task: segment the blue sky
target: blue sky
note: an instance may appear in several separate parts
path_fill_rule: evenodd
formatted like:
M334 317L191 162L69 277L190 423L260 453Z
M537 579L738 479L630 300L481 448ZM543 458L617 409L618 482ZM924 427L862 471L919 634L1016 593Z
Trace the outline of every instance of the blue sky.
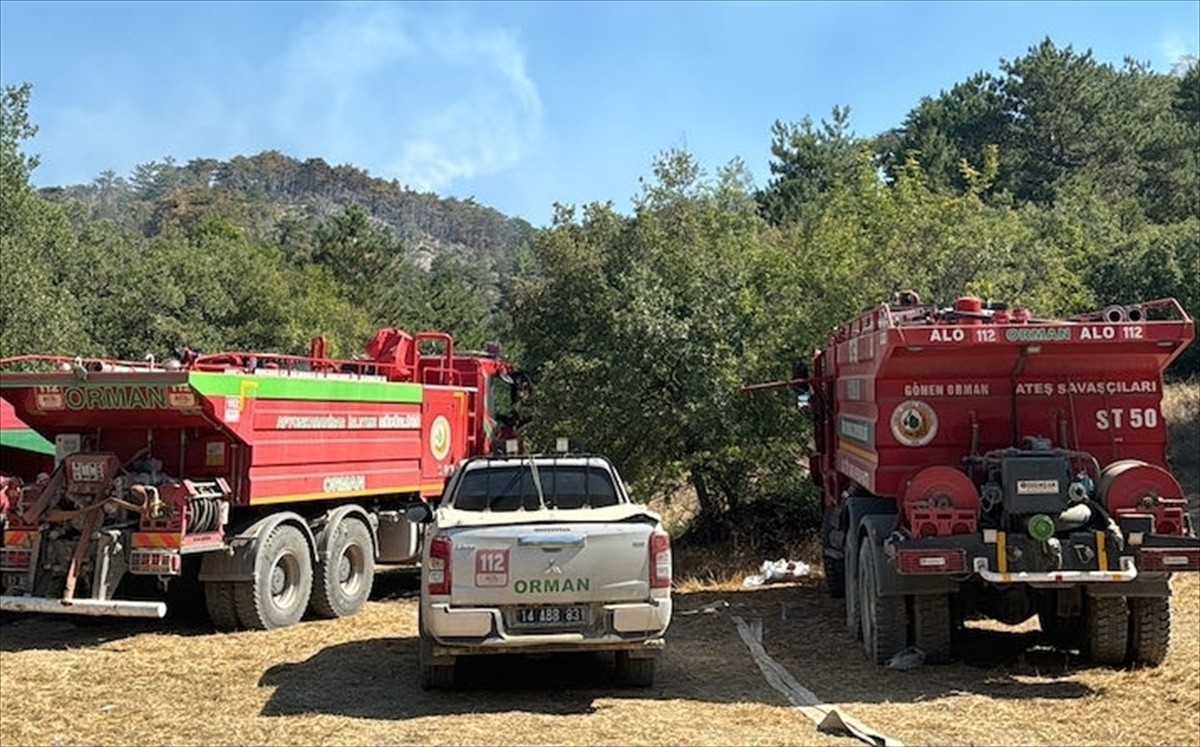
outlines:
M691 151L710 174L740 156L761 186L767 182L771 122L827 118L834 105L849 105L854 132L868 136L898 125L923 96L933 96L980 71L997 72L1001 59L1018 59L1045 36L1117 66L1128 56L1164 72L1200 47L1200 1L1160 2L480 2L37 2L0 0L0 83L34 85L30 114L40 133L25 149L42 157L32 179L38 187L89 182L107 168L127 177L136 165L170 156L180 163L199 157L229 158L274 149L299 159L318 157L440 195L469 198L540 226L549 222L554 201L575 205L611 200L625 213L657 153L676 146Z

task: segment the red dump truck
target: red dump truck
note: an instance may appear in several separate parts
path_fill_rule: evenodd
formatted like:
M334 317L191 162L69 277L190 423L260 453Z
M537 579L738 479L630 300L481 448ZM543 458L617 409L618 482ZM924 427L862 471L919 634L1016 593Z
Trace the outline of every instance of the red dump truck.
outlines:
M306 611L324 618L354 615L369 597L376 564L399 564L419 560L420 528L404 519L406 508L441 491L449 471L468 456L493 453L520 423L514 405L528 382L492 349L486 353L458 354L450 335L383 329L366 345L366 354L354 360L329 359L323 336L314 339L307 356L230 352L203 355L185 351L163 363L27 356L0 360L0 395L23 421L56 446L56 468L22 489L10 510L0 558L0 610L161 618L166 612L165 592L201 594L213 624L220 630L277 628L297 622Z
M923 304L909 291L838 327L793 383L809 401L815 422L811 477L823 492L825 511L822 535L827 583L834 596L844 596L847 624L873 662L886 663L908 646L920 649L930 663L948 659L963 620L985 617L1016 625L1036 615L1048 640L1106 664L1160 664L1170 636L1169 574L1200 571L1200 543L1188 518L1184 493L1167 463L1165 422L1160 408L1163 370L1194 338L1193 322L1174 298L1106 309L1061 320L1032 317L1029 310L962 297L946 308Z

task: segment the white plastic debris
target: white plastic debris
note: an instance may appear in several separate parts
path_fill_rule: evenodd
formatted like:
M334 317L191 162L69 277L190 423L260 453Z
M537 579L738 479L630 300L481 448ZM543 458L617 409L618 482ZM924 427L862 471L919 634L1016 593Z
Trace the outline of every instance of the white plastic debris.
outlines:
M904 649L896 653L887 663L887 668L903 671L917 668L923 665L925 661L925 652L920 648L913 646Z
M781 559L774 561L764 561L760 567L759 573L746 577L743 581L743 587L753 587L771 583L795 580L809 575L811 570L809 565L801 561Z

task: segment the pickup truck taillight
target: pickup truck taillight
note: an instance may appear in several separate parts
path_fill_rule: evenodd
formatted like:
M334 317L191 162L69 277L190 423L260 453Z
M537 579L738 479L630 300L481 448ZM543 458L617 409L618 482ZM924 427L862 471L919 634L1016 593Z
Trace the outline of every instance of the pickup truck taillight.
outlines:
M452 543L449 538L441 537L435 537L430 542L430 552L427 572L428 586L428 594L433 595L449 595L451 591L451 563Z
M670 588L672 579L672 561L669 536L666 532L656 531L651 536L649 545L650 559L650 588Z

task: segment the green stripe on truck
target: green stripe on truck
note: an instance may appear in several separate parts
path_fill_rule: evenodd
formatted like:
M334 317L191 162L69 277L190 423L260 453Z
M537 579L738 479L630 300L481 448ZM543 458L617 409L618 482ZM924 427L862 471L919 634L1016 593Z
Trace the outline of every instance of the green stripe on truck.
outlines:
M0 447L7 447L47 455L55 455L55 448L53 444L36 432L30 429L7 429L0 431Z
M189 372L189 383L200 393L207 396L245 396L268 399L321 400L420 404L423 400L423 387L414 383L387 382L280 376L262 376L221 373Z

